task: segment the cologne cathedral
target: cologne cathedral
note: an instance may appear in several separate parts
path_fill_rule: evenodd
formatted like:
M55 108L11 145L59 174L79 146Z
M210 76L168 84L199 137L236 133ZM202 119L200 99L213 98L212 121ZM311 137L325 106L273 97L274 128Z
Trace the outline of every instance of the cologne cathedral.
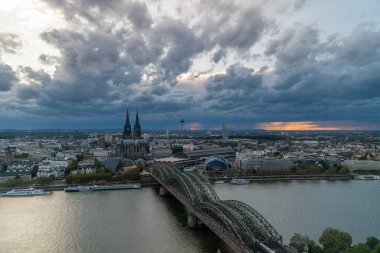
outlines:
M125 122L122 139L120 143L120 155L125 158L133 160L140 159L145 159L147 154L149 153L149 145L148 141L141 138L141 127L140 125L138 111L136 113L135 122L134 127L132 132L131 126L129 118L129 113L127 109L126 121Z

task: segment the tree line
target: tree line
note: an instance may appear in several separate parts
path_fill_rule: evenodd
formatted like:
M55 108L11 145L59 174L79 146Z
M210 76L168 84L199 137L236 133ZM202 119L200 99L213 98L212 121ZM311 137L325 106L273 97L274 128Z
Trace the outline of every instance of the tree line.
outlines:
M290 240L290 246L297 250L297 252L316 253L380 253L380 244L379 240L375 237L371 236L366 239L366 242L359 243L354 245L352 243L352 237L349 233L332 228L326 228L319 239L319 244L318 244L307 236L295 233Z

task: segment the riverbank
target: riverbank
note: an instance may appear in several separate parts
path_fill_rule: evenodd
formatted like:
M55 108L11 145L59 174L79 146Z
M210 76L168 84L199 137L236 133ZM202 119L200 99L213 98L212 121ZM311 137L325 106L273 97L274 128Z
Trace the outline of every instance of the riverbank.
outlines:
M259 176L240 176L234 178L240 178L249 180L251 182L270 182L281 181L304 180L350 180L355 179L353 175L330 174L328 175L281 175ZM36 185L30 186L37 188L42 189L46 191L62 191L71 184L63 183L56 183L49 185ZM155 181L150 182L142 181L132 181L130 182L112 182L115 183L140 183L142 187L158 187L161 185ZM229 181L233 179L233 177L218 177L216 178L208 178L210 183L214 183L221 180L225 181ZM26 188L24 187L9 187L7 188L0 188L0 192L5 192L16 188ZM89 185L93 185L91 184L80 184L84 186Z
M42 189L45 191L63 191L64 189L65 188L69 186L74 186L69 184L63 183L64 184L59 184L45 185L41 186L37 185L31 186L32 187L40 189ZM141 184L142 187L158 187L160 186L159 183L155 182L144 182L134 181L132 182L119 182L122 183L137 183ZM12 188L0 188L0 192L6 192L13 189L24 188L26 187L14 187ZM91 184L82 184L82 186L93 185Z
M350 180L354 179L354 175L329 174L324 174L322 175L279 175L257 176L244 176L234 177L237 178L246 179L250 181L251 182L280 181L304 180ZM228 181L232 180L232 177L219 177L215 178L211 178L208 180L212 183L219 180Z

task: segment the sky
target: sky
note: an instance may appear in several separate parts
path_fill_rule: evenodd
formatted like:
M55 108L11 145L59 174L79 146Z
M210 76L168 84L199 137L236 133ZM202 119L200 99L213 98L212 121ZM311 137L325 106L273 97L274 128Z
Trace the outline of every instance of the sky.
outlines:
M224 121L232 129L303 130L380 130L380 0L278 0L274 1L256 0L135 0L1 0L0 5L0 129L96 129L123 128L127 108L133 121L138 108L142 129L180 129L179 119L183 118L187 129L221 129Z

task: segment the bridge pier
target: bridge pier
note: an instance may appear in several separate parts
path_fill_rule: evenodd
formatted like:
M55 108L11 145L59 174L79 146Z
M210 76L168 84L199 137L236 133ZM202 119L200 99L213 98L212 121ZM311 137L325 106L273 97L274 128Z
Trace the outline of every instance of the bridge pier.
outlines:
M204 223L200 220L192 213L188 213L187 220L187 226L191 228L199 228L204 226Z
M161 196L165 196L169 194L169 193L165 187L161 186L159 190L159 195Z

